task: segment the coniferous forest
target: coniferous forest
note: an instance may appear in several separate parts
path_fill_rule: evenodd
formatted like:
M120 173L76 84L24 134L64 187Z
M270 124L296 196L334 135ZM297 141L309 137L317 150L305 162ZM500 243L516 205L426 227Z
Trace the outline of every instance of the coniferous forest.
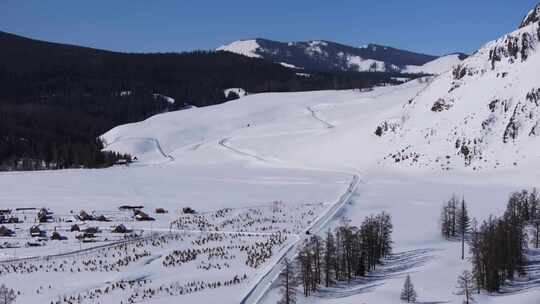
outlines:
M462 247L461 259L464 259L464 245L466 241L469 245L470 259L473 273L464 275L462 285L473 285L477 291L484 290L491 292L500 292L507 281L526 274L527 259L526 254L529 244L534 248L540 248L540 198L535 188L533 191L523 190L512 193L508 201L505 213L501 217L490 216L479 224L476 219L470 220L464 197L460 200L454 194L450 200L443 205L440 220L441 235L448 240L460 240ZM469 283L469 274L474 281Z
M274 91L295 91L329 89L363 88L382 83L391 83L394 75L382 73L348 73L330 74L312 72L310 77L302 76L278 64L225 52L204 52L143 54L121 53L40 41L0 32L0 82L2 86L0 93L0 170L27 170L84 167L90 168L108 166L120 159L129 159L130 156L101 152L103 145L97 137L117 125L143 120L154 114L181 109L187 105L200 107L221 103L235 97L224 95L224 89L237 87L246 89L250 93ZM159 96L167 96L175 99L174 103Z
M334 232L330 231L323 237L315 235L306 240L299 252L297 259L298 278L297 282L302 286L304 296L309 296L318 291L321 286L329 287L341 282L349 282L359 277L363 277L373 270L388 256L392 253L392 236L393 226L389 214L383 212L377 215L366 217L359 227L349 225L345 223L336 228Z
M540 200L536 190L532 191L523 190L518 192L512 193L508 201L507 208L503 216L499 217L491 217L484 221L478 226L473 226L471 232L470 249L472 257L471 261L476 285L478 289L484 289L491 292L499 292L507 280L511 280L526 273L525 267L528 262L525 255L529 241L537 249L537 231L534 231L532 240L529 240L527 231L531 228L537 229L540 218L539 206Z

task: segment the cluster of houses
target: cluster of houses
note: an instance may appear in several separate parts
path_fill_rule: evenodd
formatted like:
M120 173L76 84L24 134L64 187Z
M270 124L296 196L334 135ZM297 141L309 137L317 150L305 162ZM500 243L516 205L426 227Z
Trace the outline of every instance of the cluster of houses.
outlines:
M5 226L0 226L0 237L10 237L14 235L15 234L13 230L10 229Z
M17 208L16 210L17 212L34 211L34 213L37 209L36 221L40 223L44 223L49 222L53 220L53 213L49 210L45 208L38 209L36 208ZM11 224L22 223L19 217L14 215L11 209L0 209L0 224Z
M29 236L39 241L54 240L63 240L68 239L55 229L48 238L47 231L41 228L40 224L54 222L53 213L46 208L17 208L15 211L24 213L30 211L34 214L36 214L35 219L36 224L29 228ZM14 229L2 224L13 224L22 223L18 217L14 215L11 209L0 209L0 237L13 237L17 234ZM84 242L93 242L101 231L98 227L88 227L83 229L77 224L73 224L70 229L70 232L78 232L75 238ZM94 212L90 213L82 209L78 214L69 219L60 219L60 221L69 222L87 222L91 221L104 222L109 222L112 220L102 214L97 216ZM144 206L136 206L124 205L119 207L119 211L132 211L132 218L136 221L154 221L155 219L143 211ZM111 227L111 233L124 234L133 232L121 223ZM156 208L156 214L164 214L169 212L162 208Z
M143 206L136 206L124 205L119 207L119 210L124 211L132 211L133 213L133 218L137 221L154 221L155 219L143 211L141 210L145 207ZM159 209L156 209L156 213L166 213L165 209L161 208L157 208Z
M19 218L10 214L13 212L9 209L0 209L0 224L6 224L19 223Z
M52 218L53 213L47 209L45 208L41 208L38 212L36 217L38 222L41 223L46 223L52 221L53 221L53 216Z
M122 211L133 211L133 219L137 221L154 221L155 219L143 211L142 212L143 206L129 206L125 205L118 208ZM77 219L84 222L87 221L92 221L107 222L112 221L104 215L95 215L87 213L85 210L81 210L79 214L77 215ZM161 208L156 209L156 213L166 213L166 210Z

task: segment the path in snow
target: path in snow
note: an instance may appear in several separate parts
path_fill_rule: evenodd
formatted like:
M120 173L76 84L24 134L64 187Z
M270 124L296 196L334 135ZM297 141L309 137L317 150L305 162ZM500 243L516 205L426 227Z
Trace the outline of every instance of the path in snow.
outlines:
M117 138L113 141L105 144L105 148L106 148L118 142L125 141L131 141L129 140L136 141L146 141L150 142L155 145L155 146L157 150L163 157L168 159L169 161L173 161L175 160L173 156L164 152L158 139L150 137L119 137L121 138Z
M331 129L335 127L336 126L328 122L327 121L320 118L317 113L312 107L308 106L307 109L310 113L313 118L323 124L327 129Z
M224 138L220 140L219 140L218 144L223 147L230 151L234 152L232 153L238 154L242 156L252 158L259 161L266 163L270 163L270 161L266 159L255 154L249 153L238 149L229 144L229 141L233 138L229 137L228 138Z

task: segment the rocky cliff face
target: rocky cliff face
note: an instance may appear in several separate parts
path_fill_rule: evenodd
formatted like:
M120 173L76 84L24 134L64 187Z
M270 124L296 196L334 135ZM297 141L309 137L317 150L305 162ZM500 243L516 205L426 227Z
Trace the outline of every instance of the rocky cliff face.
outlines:
M538 4L534 9L530 11L522 21L520 25L520 29L521 28L525 27L540 20L540 4Z
M424 91L404 105L398 127L394 121L391 128L384 128L389 122L382 122L377 129L382 138L391 142L394 149L384 157L383 162L417 167L438 168L445 170L462 167L478 170L524 165L533 162L537 162L540 155L540 83L540 13L539 5L525 17L517 30L487 44L452 70L433 79L431 83Z

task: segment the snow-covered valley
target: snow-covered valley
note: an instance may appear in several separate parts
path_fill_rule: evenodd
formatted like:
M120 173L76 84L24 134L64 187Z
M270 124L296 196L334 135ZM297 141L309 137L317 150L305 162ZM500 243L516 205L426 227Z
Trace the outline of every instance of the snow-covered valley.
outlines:
M488 44L463 62L451 57L447 59L459 64L437 76L420 78L400 85L357 90L251 94L223 104L160 114L143 121L117 127L102 135L106 150L127 153L137 158L132 164L103 169L0 173L0 209L21 221L3 224L13 235L0 237L0 282L17 290L19 303L216 303L277 303L280 296L278 277L284 257L294 259L300 243L310 235L323 233L349 218L351 225L360 225L365 217L385 210L394 224L393 253L367 277L323 289L307 298L298 295L298 303L398 303L405 275L413 277L420 303L462 303L463 296L456 293L456 278L471 265L460 258L461 242L444 240L439 231L441 206L453 194L466 198L471 216L481 221L504 212L510 192L536 187L540 176L537 129L539 112L540 24L534 16L517 31ZM540 250L529 250L530 273L517 279L524 286L497 294L483 292L475 297L478 303L537 303L540 296ZM37 224L39 208L45 208L45 221ZM34 226L42 230L39 236L31 235ZM60 240L49 240L55 231L61 235Z
M512 168L478 172L465 168L450 171L396 167L379 162L388 148L388 141L375 135L375 130L380 121L400 115L404 103L431 84L433 79L423 79L395 87L380 87L368 92L339 91L257 94L218 106L191 109L159 115L139 123L118 127L104 135L110 149L131 153L139 160L128 167L121 166L103 170L77 170L7 173L0 174L3 190L0 196L4 208L27 207L46 207L60 215L81 210L112 211L125 204L142 205L157 221L149 223L122 221L127 227L148 236L152 233L168 233L172 221L183 207L192 207L198 212L214 211L225 208L271 208L273 201L280 201L288 207L322 203L331 206L348 188L354 174L360 175L360 182L353 196L325 227L337 223L342 215L357 223L368 215L383 209L391 214L395 227L395 253L422 251L421 261L374 284L365 291L360 283L303 300L316 303L373 302L386 303L395 298L404 272L412 272L420 294L420 300L460 302L452 287L459 271L469 266L458 259L459 244L443 241L437 233L438 215L442 201L454 192L467 196L472 215L480 219L502 212L507 195L514 190L534 186L538 176L534 168ZM234 287L206 290L187 295L162 296L144 300L149 303L170 303L182 299L204 303L211 299L231 294L238 295L221 301L237 304L289 245L275 249L275 255L259 268L241 271L240 265L218 271L218 276L224 280L230 276L247 274L247 278ZM136 264L120 271L127 276L147 272L152 286L179 281L188 282L180 273L192 272L190 279L200 271L187 265L176 274L154 265L151 270ZM85 291L107 286L116 279L98 272L64 277L71 282L54 279L62 286L72 286L68 290ZM64 253L79 245L75 244L64 247L52 244L38 249L1 249L5 258ZM34 297L34 290L49 281L52 276L46 274L31 274L36 283L20 287L23 293L22 299ZM180 244L149 252L161 262L167 254L184 246ZM41 292L44 299L55 299L67 292L57 286ZM261 303L273 303L277 290L274 284L264 296ZM28 276L8 274L2 277L11 285ZM116 292L101 298L102 304L121 299ZM518 296L524 300L537 297L539 292L534 289ZM488 298L494 303L504 303L516 295ZM152 213L158 207L170 211L164 216ZM320 217L328 210L324 207L313 209ZM23 234L28 225L19 224L19 233ZM183 238L201 237L200 232ZM114 223L100 224L106 230ZM186 227L192 232L202 228ZM96 245L84 243L83 249ZM203 271L199 280L207 280ZM238 227L226 231L240 232ZM294 225L292 218L285 226Z

